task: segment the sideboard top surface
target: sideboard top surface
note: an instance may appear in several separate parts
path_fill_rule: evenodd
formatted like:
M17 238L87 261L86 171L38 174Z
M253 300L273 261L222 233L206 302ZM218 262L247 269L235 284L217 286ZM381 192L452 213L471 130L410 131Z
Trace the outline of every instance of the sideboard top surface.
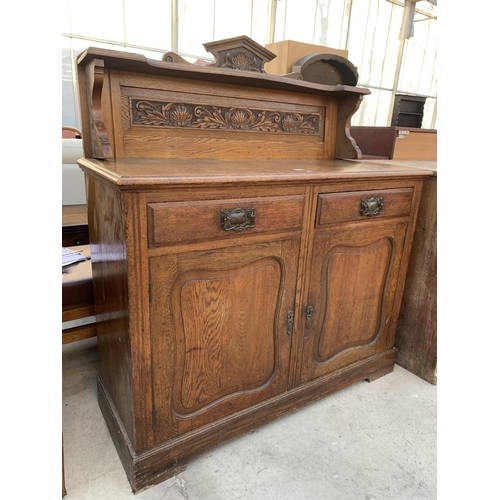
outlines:
M391 163L348 160L293 160L209 159L149 159L125 158L113 160L82 159L77 160L81 168L88 173L106 180L124 189L142 187L205 184L243 183L248 184L278 182L301 183L310 183L330 181L353 180L357 178L388 179L429 176L432 172L424 168L412 168Z
M423 169L432 171L434 176L437 176L437 172L438 168L436 160L395 160L396 163L401 166L406 167L417 169ZM387 165L387 161L381 160L366 160L376 164Z
M183 78L195 81L210 81L216 83L227 83L235 85L248 85L257 88L264 88L290 91L304 93L322 95L326 97L341 97L347 95L366 95L371 93L369 89L344 85L324 85L283 76L279 76L262 73L236 70L227 68L199 66L192 64L186 64L148 59L144 55L90 47L78 57L77 62L78 66L85 66L94 59L99 59L103 61L106 68L135 73Z

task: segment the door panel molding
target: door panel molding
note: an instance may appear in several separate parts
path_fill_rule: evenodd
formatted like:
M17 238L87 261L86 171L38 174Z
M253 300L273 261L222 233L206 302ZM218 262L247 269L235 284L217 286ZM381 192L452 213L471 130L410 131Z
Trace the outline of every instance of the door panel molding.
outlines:
M174 284L172 294L172 308L176 355L176 366L173 386L180 389L173 394L173 411L177 418L190 418L203 412L224 400L264 389L271 384L277 369L278 337L279 331L277 327L284 286L283 261L275 257L267 257L238 268L225 271L214 271L194 270L181 274ZM268 293L262 294L257 291L265 289ZM252 324L254 328L249 333L248 326Z
M332 248L326 255L322 266L321 301L320 309L322 316L318 334L315 338L313 353L313 362L317 365L327 364L340 354L348 349L370 345L376 341L380 334L385 309L384 305L388 281L394 261L394 238L386 237L369 244L361 246L353 246L339 245ZM359 279L370 275L370 280Z

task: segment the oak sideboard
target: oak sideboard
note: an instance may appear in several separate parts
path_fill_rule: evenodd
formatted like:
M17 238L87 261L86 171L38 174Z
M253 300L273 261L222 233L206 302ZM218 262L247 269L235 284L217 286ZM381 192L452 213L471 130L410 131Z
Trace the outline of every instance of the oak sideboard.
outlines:
M97 383L99 404L134 493L180 472L191 458L305 404L361 380L373 380L392 371L396 360L395 334L423 180L431 172L390 164L358 162L360 152L349 133L349 120L369 90L341 85L329 86L302 81L299 76L268 76L261 68L271 54L244 38L240 46L220 45L213 66L191 64L172 53L157 61L133 54L90 48L77 58L85 158L77 161L85 174L100 370Z

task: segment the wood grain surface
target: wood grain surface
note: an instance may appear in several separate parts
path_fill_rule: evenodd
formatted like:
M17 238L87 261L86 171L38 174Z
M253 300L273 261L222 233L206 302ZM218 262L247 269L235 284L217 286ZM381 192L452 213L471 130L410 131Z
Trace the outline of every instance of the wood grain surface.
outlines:
M77 161L85 174L88 197L88 217L100 365L98 384L99 403L133 491L140 491L179 472L193 456L359 380L373 380L392 371L395 360L394 340L422 184L430 171L401 165L357 161L360 151L349 132L351 118L368 90L341 85L329 86L255 72L147 59L143 56L92 48L79 55L78 65L85 159ZM359 214L362 198L383 197L383 212L374 216Z

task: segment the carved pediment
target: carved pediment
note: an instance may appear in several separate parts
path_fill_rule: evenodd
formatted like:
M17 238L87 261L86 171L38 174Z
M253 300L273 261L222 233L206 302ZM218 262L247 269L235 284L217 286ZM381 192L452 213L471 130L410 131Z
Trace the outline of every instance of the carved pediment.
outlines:
M267 49L246 36L242 36L203 44L206 50L214 55L215 59L215 66L245 71L254 71L264 73L264 64L274 59L276 55Z
M246 36L240 36L238 37L210 42L203 44L207 52L212 53L215 58L215 63L206 66L217 68L224 68L242 71L248 71L264 73L264 65L276 57L276 55L267 49ZM183 63L190 63L178 55L172 52L168 52L163 56L162 60L166 62Z

